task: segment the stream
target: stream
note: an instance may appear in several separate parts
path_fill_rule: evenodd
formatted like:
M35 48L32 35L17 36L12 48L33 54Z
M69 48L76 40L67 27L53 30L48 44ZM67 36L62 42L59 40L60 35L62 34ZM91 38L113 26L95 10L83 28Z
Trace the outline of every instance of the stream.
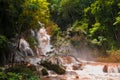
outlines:
M66 68L66 73L63 75L59 75L51 72L50 71L48 76L46 76L42 77L42 80L120 80L120 63L103 63L99 62L87 61L81 61L79 62L74 59L74 57L70 57L70 56L68 57L64 57L64 59L61 59L65 62L63 64Z
M50 74L46 76L41 76L42 80L120 80L120 63L105 63L101 62L87 61L82 60L79 58L74 57L69 55L70 56L65 55L67 56L59 56L58 59L59 63L63 65L66 72L65 74L61 75L59 75L54 72L49 70L48 72ZM20 47L21 51L21 55L22 53L24 57L25 55L25 61L36 66L38 66L38 64L36 64L42 60L40 59L44 59L44 57L47 57L47 52L54 51L51 49L52 45L50 45L50 37L47 33L45 29L46 28L42 28L38 31L37 36L38 39L39 45L36 50L37 53L36 58L32 51L29 45L26 40L22 38L21 41L20 45L21 45ZM19 59L17 55L16 60L18 60ZM54 62L56 61L54 60L53 60Z
M50 70L48 71L49 75L45 76L41 76L42 80L120 80L120 63L105 63L101 62L87 61L80 60L78 57L77 60L72 56L63 56L61 57L62 56L58 57L59 60L64 67L64 68L66 71L66 73L62 75L57 74L54 72ZM39 58L29 58L30 61L31 59L31 64L39 62L41 57ZM53 61L55 62L54 58Z

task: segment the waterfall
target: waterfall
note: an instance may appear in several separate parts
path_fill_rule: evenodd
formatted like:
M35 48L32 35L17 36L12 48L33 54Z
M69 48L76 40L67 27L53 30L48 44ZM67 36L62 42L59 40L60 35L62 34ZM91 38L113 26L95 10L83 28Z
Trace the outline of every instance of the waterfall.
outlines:
M22 52L24 56L34 56L34 54L31 48L30 47L29 43L22 37L20 40L19 44L19 48L21 52Z
M42 56L39 55L43 55L46 56L48 52L52 51L54 49L51 49L52 45L50 43L50 35L48 35L46 29L42 26L44 26L41 22L42 29L41 27L37 33L35 33L35 31L31 29L30 31L31 33L31 37L33 37L37 38L38 42L38 46L36 45L32 47L34 47L36 51L33 52L33 51L30 47L29 43L26 41L24 36L21 36L20 40L19 41L19 48L18 52L16 48L15 55L16 53L15 57L15 61L18 62L25 61L23 62L28 62L32 64L37 65L37 63L41 60ZM37 55L35 55L36 52Z
M109 65L108 68L108 73L119 73L119 67L116 65Z
M116 76L115 80L119 80L120 76L120 64L106 63L98 62L88 61L84 61L79 58L76 58L72 56L66 55L68 56L60 56L60 57L55 59L53 58L52 57L51 62L55 63L59 63L60 62L66 70L66 74L61 76L62 75L58 75L52 72L49 74L49 78L53 78L50 80L54 80L54 75L56 80L56 78L66 78L63 80L83 80L87 79L92 80L101 80L98 78L102 78L100 79L103 80L114 79L114 74L111 73L115 73L116 74L115 78ZM38 63L42 60L47 59L47 53L53 51L52 46L50 43L50 36L47 32L43 24L39 22L39 23L41 26L42 27L38 30L37 34L38 46L35 46L37 54L41 55L45 55L43 56L38 56L40 57L34 55L32 48L31 50L29 43L23 38L25 37L21 37L19 43L19 47L20 51L18 51L14 49L14 51L15 51L17 55L15 56L15 60L18 60L20 63L20 61L24 61L29 62L29 63L34 65L38 67L36 68L42 68L37 66L39 66ZM69 46L64 46L66 47L62 46L61 48L57 48L62 51L62 54L64 50L68 50L68 48L71 49L71 50L66 53L73 53L74 55L75 51L72 48L70 44L70 48ZM34 35L36 35L34 31L32 30L31 29L31 34L33 37L37 37ZM17 54L21 54L24 58L25 56L25 60L23 57L22 59L20 55ZM13 44L11 45L15 45L15 46L17 45Z
M50 35L48 35L46 30L43 26L42 28L40 28L37 34L37 37L39 45L38 47L41 49L42 55L46 55L46 53L52 51L51 47L53 46L51 45L50 44Z

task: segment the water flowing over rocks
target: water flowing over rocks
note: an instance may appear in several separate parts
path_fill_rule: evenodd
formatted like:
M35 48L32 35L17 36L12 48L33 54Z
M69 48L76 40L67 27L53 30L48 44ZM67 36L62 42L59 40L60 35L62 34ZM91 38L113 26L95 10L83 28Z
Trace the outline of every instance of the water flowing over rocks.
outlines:
M38 41L39 43L36 50L37 54L36 56L30 47L27 41L23 38L20 39L20 46L19 44L20 51L17 51L17 49L14 51L16 55L15 56L15 61L18 62L27 62L29 67L30 64L36 67L36 69L41 76L41 74L44 76L40 77L43 79L41 80L119 80L120 76L120 63L106 63L90 61L84 61L79 58L77 58L71 55L55 55L55 54L51 56L52 55L47 55L47 53L52 51L51 47L53 46L51 45L50 44L50 37L47 33L45 29L46 28L42 28L38 31L37 35Z
M120 76L119 69L120 63L104 63L98 62L88 61L84 62L86 61L83 62L73 61L76 60L71 58L75 58L71 56L65 56L63 57L64 56L60 57L62 61L63 59L64 61L63 60L64 64L63 66L65 67L66 71L67 72L63 75L59 75L54 73L55 74L49 73L50 74L46 77L43 77L43 80L119 80ZM72 62L71 59L73 60Z
M42 29L41 27L37 34L38 44L39 42L38 48L40 48L42 56L43 55L48 55L45 53L52 51L51 47L53 46L51 45L50 44L50 35L48 35L46 30L43 26ZM38 54L40 54L39 52Z
M22 52L24 56L34 56L34 54L31 48L30 47L29 43L22 37L20 40L19 47L20 51Z

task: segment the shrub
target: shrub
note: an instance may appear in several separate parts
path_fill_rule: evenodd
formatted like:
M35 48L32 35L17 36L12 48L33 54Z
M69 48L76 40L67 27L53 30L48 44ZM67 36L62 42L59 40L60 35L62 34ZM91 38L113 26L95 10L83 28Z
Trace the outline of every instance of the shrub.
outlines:
M20 66L15 66L7 69L3 71L0 71L0 80L40 80L39 75L37 75L35 66L30 66L28 67L24 65L18 65Z

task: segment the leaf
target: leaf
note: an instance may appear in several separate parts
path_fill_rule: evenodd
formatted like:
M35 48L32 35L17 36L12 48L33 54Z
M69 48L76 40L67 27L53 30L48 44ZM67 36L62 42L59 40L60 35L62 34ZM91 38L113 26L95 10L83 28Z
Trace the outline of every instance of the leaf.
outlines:
M96 22L93 26L92 24L93 27L89 29L90 34L92 35L99 29L101 24L98 22Z

